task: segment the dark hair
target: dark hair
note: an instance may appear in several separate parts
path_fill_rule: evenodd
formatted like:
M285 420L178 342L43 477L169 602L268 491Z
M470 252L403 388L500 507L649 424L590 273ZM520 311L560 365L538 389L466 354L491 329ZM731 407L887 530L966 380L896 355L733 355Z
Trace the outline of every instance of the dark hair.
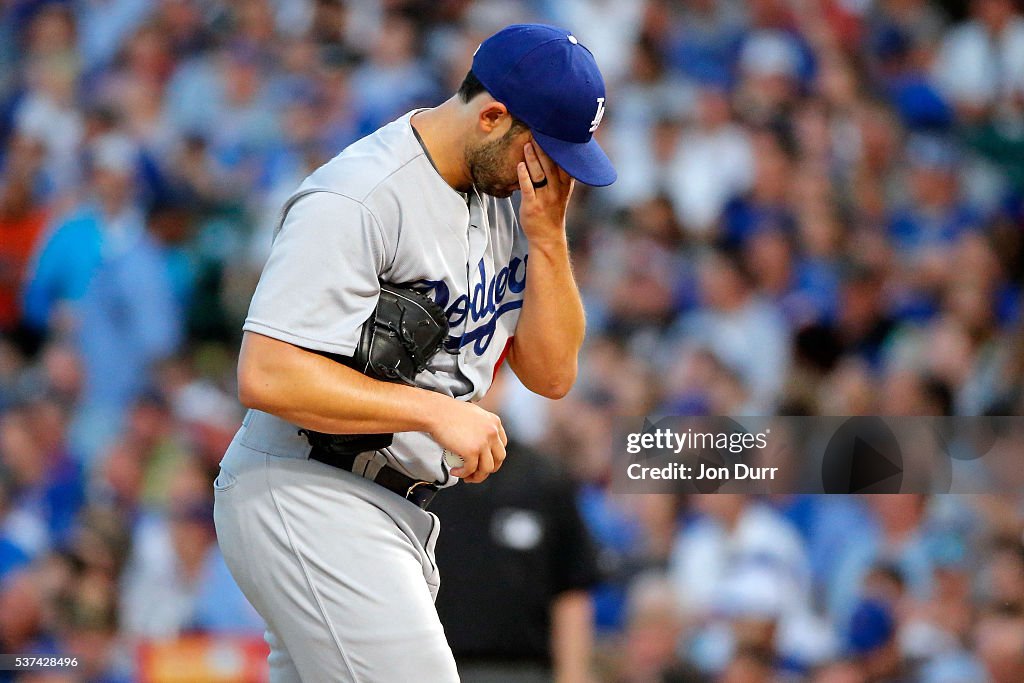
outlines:
M462 101L467 103L479 94L488 92L472 70L469 70L458 89L457 94ZM514 135L530 128L527 124L510 112L508 113L512 118L512 124L507 135Z
M472 70L469 70L463 80L457 92L458 95L462 101L467 103L479 94L486 92L486 89L476 76Z

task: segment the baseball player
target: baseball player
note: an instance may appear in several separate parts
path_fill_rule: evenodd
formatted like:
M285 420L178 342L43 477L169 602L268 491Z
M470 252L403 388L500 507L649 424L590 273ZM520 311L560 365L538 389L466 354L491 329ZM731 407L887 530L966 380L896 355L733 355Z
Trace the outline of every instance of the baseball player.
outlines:
M309 176L284 206L271 253L249 308L238 368L239 398L250 410L222 461L215 487L217 538L237 584L266 621L271 681L349 681L365 683L459 680L455 663L433 604L440 583L433 556L440 525L426 506L438 490L459 480L478 483L501 468L507 440L499 418L476 405L504 360L530 390L557 399L573 385L584 330L583 307L570 270L564 218L575 180L598 187L615 181L615 170L593 137L604 113L605 85L591 53L568 31L544 25L514 25L482 42L459 93L435 108L412 111L352 145ZM522 196L518 222L509 197L518 189Z

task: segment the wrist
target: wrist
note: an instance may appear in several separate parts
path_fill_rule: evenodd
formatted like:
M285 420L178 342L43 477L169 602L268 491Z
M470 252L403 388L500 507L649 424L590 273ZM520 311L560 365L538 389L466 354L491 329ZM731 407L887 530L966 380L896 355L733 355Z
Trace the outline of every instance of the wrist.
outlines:
M438 427L441 421L445 419L445 412L441 405L448 397L442 394L422 388L414 388L418 395L413 409L413 413L416 424L416 431L433 434Z
M556 239L566 239L566 223L564 214L559 216L555 215L542 214L530 215L523 212L520 216L523 229L529 241Z
M568 252L568 240L564 228L562 230L539 234L527 234L527 239L531 252L536 251L546 251L556 253Z

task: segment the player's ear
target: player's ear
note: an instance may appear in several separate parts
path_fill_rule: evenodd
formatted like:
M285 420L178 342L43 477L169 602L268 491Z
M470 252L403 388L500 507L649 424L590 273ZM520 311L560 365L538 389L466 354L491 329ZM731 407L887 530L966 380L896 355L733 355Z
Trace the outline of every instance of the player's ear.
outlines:
M510 115L505 105L495 100L491 99L480 108L478 114L478 126L483 133L487 135L504 125L510 117Z

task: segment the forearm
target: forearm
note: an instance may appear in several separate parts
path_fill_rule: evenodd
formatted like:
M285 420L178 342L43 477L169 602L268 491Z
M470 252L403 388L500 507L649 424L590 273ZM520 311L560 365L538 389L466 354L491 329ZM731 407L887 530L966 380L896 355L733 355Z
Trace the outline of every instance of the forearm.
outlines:
M554 680L558 683L581 683L590 680L590 665L593 643L593 608L591 598L587 592L581 590L562 593L552 604L552 622L551 645L554 668Z
M585 329L584 309L571 269L566 241L563 233L562 237L531 244L528 272L528 283L524 297L524 302L509 355L509 364L527 387L536 392L549 397L558 397L565 394L575 381L578 353L584 339Z
M427 390L375 380L339 363L304 349L262 335L246 332L243 339L238 369L239 397L243 404L275 415L304 428L327 433L380 433L410 431L429 431L428 416L438 414L437 402L447 400L445 396Z

